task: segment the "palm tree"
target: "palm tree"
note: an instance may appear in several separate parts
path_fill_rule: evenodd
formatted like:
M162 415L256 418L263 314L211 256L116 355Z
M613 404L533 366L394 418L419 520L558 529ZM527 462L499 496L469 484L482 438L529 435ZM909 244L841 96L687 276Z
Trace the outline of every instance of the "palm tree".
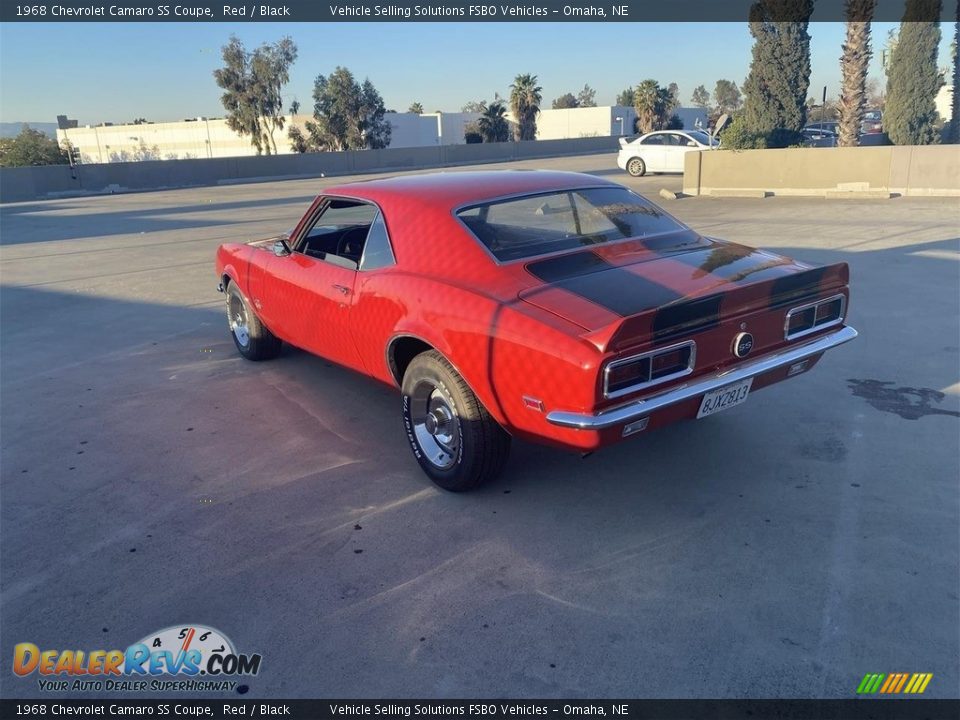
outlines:
M870 24L874 11L876 0L846 0L846 38L842 49L841 68L843 77L839 104L839 146L852 147L859 145L860 130L866 105L866 76L871 55L870 36Z
M502 102L494 101L484 110L482 115L476 122L477 130L481 135L484 143L497 142L506 142L509 138L509 125L505 116L506 108Z
M954 40L952 44L951 58L953 62L952 112L949 134L949 141L953 143L960 143L960 0L958 0L957 5Z
M540 111L540 104L542 100L541 87L537 85L537 76L528 74L517 75L511 89L510 105L517 123L515 139L519 141L536 139L536 118Z
M637 116L637 130L641 133L646 133L656 129L660 116L662 93L657 81L650 78L640 83L634 91L634 105Z
M410 106L408 110L409 113L423 114L424 112L422 104L419 102L413 102Z

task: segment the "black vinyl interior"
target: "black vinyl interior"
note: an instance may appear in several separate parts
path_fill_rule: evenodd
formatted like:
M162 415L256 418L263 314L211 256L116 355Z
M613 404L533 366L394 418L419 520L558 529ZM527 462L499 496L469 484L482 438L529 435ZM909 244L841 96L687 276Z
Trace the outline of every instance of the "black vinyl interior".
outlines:
M369 231L369 225L350 225L348 226L324 226L314 228L302 242L298 250L306 255L320 259L329 260L329 256L337 256L358 265L362 255L366 238Z

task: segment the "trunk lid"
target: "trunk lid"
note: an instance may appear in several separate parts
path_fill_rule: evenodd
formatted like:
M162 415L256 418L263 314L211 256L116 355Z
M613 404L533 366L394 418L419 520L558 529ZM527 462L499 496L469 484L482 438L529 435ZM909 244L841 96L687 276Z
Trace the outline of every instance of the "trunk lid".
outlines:
M630 241L527 262L525 270L542 283L519 292L521 299L583 327L585 336L601 350L616 352L628 347L666 342L717 327L721 322L818 297L847 285L848 271L845 263L815 268L769 252L702 237L691 231L664 237Z

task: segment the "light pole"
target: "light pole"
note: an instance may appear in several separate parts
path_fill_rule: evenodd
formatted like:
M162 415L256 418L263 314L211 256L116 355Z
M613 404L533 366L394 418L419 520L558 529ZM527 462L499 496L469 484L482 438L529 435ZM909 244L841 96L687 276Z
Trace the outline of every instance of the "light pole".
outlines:
M624 118L622 117L616 117L614 122L619 122L620 124L620 136L624 136Z
M206 133L207 137L206 140L207 152L208 158L212 158L212 145L211 141L209 123L209 119L205 117L204 119L206 128Z

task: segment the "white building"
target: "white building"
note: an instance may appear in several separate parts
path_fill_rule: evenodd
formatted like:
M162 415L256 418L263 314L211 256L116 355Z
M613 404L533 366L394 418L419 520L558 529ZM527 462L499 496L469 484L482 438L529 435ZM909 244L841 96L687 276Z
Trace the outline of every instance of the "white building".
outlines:
M950 122L952 118L952 104L953 88L952 83L948 83L941 87L935 99L935 104L936 110L944 122Z
M241 136L228 127L225 120L201 118L174 122L73 127L57 130L57 140L62 143L69 142L76 151L78 161L86 164L146 160L235 157L257 154L248 136ZM537 119L537 140L608 136L633 135L636 115L634 108L619 106L542 110ZM386 116L392 127L390 148L464 144L466 128L480 117L479 113L421 113L391 113ZM277 154L293 153L287 133L291 126L299 127L306 134L305 123L312 118L308 115L286 116L283 130L273 131ZM698 116L706 123L706 115L698 109L682 108L678 111L686 128L692 129ZM512 114L507 112L508 120L513 123Z

